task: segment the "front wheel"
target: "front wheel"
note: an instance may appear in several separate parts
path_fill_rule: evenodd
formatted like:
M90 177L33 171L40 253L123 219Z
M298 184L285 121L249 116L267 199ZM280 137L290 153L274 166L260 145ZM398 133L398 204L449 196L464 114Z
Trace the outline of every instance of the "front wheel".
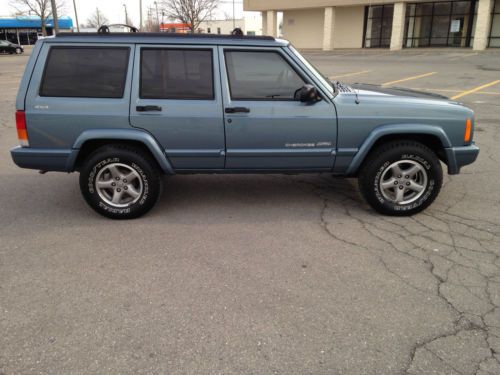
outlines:
M143 215L153 207L161 194L162 186L161 176L153 160L138 149L123 145L111 145L100 148L92 153L83 164L80 174L80 189L87 203L96 211L102 215L114 219L132 219Z
M412 141L394 141L380 147L371 154L370 158L363 167L359 176L359 184L361 192L369 204L377 211L383 214L397 216L409 216L417 213L428 207L436 198L441 188L443 176L440 162L435 153L423 144Z
M21 54L22 52L21 48L16 48L15 53L17 54Z

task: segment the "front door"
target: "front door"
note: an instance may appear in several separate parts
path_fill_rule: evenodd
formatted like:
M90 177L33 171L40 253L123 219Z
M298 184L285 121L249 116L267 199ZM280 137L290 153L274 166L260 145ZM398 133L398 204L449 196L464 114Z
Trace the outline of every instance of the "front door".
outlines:
M178 171L182 170L223 169L225 153L224 129L217 48L180 45L143 45L136 47L130 116L131 125L148 131L160 142L174 168Z
M243 170L253 169L270 170L304 170L313 169L330 170L334 164L337 126L334 106L327 98L313 104L307 104L294 100L294 93L306 83L311 83L306 74L279 48L271 49L224 47L219 47L219 58L221 63L226 139L226 169Z

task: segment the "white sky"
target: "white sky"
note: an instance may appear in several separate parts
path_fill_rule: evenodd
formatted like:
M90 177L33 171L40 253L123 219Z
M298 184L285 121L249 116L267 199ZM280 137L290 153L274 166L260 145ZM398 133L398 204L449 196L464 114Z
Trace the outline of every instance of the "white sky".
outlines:
M126 5L129 17L133 22L135 26L139 26L139 0L75 0L78 12L79 24L86 23L87 18L95 11L96 7L109 19L110 23L124 23L125 17L123 4ZM224 12L232 16L232 0L221 0L217 13L214 18L224 19ZM16 10L10 5L14 0L0 0L0 16L11 16ZM66 13L58 16L65 15L71 16L76 27L73 5L73 0L64 0ZM143 21L147 16L147 9L150 5L154 9L154 0L143 0ZM243 10L242 0L235 0L236 18L241 18Z

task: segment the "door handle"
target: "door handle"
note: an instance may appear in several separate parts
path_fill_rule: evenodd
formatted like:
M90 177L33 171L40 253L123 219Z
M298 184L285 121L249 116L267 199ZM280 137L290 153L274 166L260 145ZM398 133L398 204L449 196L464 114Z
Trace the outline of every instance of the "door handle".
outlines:
M139 112L156 111L162 111L162 107L161 106L151 105L147 105L145 106L136 106L136 111Z
M245 107L228 107L230 108L225 108L225 113L229 114L234 113L249 113L250 111L250 109Z

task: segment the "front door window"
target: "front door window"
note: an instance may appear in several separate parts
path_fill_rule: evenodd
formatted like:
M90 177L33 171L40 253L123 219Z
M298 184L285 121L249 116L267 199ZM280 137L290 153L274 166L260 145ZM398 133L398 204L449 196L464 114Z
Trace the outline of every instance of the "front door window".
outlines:
M276 52L226 51L225 57L229 82L229 86L232 100L294 100L294 93L304 85L304 81L286 61Z

